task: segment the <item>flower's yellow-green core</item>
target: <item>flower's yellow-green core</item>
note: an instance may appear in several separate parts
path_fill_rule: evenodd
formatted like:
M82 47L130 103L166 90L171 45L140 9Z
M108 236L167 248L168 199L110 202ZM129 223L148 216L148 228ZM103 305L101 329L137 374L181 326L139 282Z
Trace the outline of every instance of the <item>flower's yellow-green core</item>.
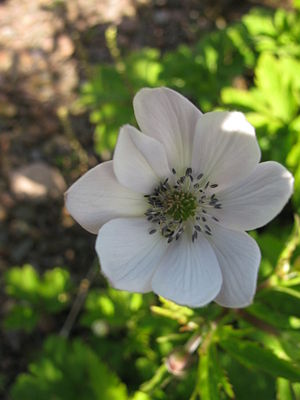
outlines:
M186 171L185 175L178 177L175 169L172 168L173 177L167 178L154 188L153 192L144 196L147 200L148 204L148 208L144 215L151 224L149 234L154 234L158 231L170 243L174 240L178 240L187 227L190 227L192 243L203 233L209 236L213 235L210 225L210 221L213 220L217 222L219 221L213 214L213 209L221 209L222 205L213 190L218 187L218 184L212 183L205 177L203 173L194 173L190 166Z
M197 206L196 198L194 197L192 193L177 190L173 190L168 193L164 200L164 204L163 205L165 209L166 214L171 217L175 220L179 220L186 221L190 217L194 217Z

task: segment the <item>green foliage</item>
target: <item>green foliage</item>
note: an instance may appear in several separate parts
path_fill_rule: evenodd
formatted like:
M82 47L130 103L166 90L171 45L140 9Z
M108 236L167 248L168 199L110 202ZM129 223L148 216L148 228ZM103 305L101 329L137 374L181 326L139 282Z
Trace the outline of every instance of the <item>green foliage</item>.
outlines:
M214 343L210 343L206 346L202 346L199 353L199 362L198 373L199 375L198 386L196 389L201 398L206 399L217 400L224 397L226 398L233 399L234 395L233 389L231 385L225 372L219 362L216 347Z
M7 329L23 329L28 332L32 331L36 325L42 313L57 313L66 308L69 302L70 278L68 271L58 267L45 272L41 278L36 271L31 265L27 264L22 267L13 267L4 276L6 293L16 300L14 305L8 314L5 319L4 324Z
M220 91L224 85L230 85L234 77L244 73L247 68L253 64L254 60L253 52L249 46L244 35L244 28L240 25L227 29L212 33L207 36L203 39L192 49L186 46L181 46L177 51L168 53L164 57L162 61L163 70L160 76L164 85L172 87L188 95L198 104L203 111L209 111L218 104L218 100Z
M278 357L274 353L268 349L263 347L256 343L231 337L233 338L225 340L220 340L220 346L239 362L251 369L252 368L259 371L263 371L276 377L282 377L292 381L300 381L300 368L294 366L288 361Z
M158 82L158 76L161 70L161 65L159 62L159 54L157 50L153 49L142 49L144 50L129 55L119 69L118 67L109 65L99 66L95 71L93 79L85 84L82 89L80 105L91 109L90 118L91 122L96 125L95 132L95 149L97 153L104 156L114 148L120 127L125 124L134 124L132 112L132 99L134 94L141 88L147 86L156 86Z
M254 9L251 13L243 18L243 23L247 30L248 34L252 39L257 52L271 52L280 56L293 56L300 57L300 52L299 40L300 34L300 15L297 13L289 13L282 9L277 10L274 15L268 11L261 9Z
M13 400L29 400L33 399L46 400L52 399L61 400L80 400L85 399L96 400L100 399L107 400L123 400L128 399L125 386L120 381L117 376L110 371L100 360L98 356L86 345L78 339L68 343L65 339L57 337L49 337L45 343L43 353L38 361L29 365L29 373L21 374L18 378L11 392L11 396Z
M300 103L300 61L292 58L279 58L268 53L263 53L259 56L255 70L255 86L248 91L231 88L224 88L222 91L222 101L226 106L244 111L249 121L255 126L257 133L259 142L264 152L263 154L266 159L275 159L287 165L295 175L295 193L294 200L298 209L300 205L300 175L299 171L300 159L300 148L299 135L300 121L299 117Z

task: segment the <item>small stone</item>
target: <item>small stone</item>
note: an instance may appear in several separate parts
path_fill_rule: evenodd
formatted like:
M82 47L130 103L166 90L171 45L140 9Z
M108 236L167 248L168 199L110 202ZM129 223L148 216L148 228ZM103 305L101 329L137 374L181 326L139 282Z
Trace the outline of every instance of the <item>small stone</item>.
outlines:
M33 163L14 171L10 175L10 184L13 194L19 199L43 200L48 197L55 198L61 197L66 189L66 184L61 174L58 169L50 166L43 162L35 162Z
M170 20L170 14L165 10L157 10L154 14L153 18L154 18L155 23L157 23L159 25L166 25Z
M72 41L69 36L68 36L64 34L58 38L58 50L63 58L69 58L74 52L74 45Z

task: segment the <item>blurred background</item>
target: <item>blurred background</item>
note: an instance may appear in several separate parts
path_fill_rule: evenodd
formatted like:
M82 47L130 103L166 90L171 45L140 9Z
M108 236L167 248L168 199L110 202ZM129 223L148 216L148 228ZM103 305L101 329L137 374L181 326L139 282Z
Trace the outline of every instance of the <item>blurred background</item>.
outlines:
M142 87L169 86L179 91L205 112L215 109L236 109L244 112L256 129L264 160L272 159L281 162L296 176L294 198L274 222L254 235L262 248L263 256L260 280L264 280L274 271L283 248L292 231L294 216L300 209L300 2L284 0L243 1L231 0L25 0L1 0L0 5L0 268L1 274L0 398L18 400L119 399L189 399L193 391L196 368L190 370L185 379L177 380L165 375L162 360L187 336L189 319L205 315L206 311L194 311L165 304L159 309L155 296L123 293L111 290L99 272L94 250L95 238L77 225L64 209L63 194L67 187L86 171L100 162L111 158L120 125L127 123L135 124L132 106L133 95ZM224 359L238 399L279 399L274 379L239 366L236 362ZM300 270L300 260L294 235L293 265ZM298 303L286 312L298 316L300 308ZM183 333L177 337L179 327ZM249 388L249 381L256 383Z

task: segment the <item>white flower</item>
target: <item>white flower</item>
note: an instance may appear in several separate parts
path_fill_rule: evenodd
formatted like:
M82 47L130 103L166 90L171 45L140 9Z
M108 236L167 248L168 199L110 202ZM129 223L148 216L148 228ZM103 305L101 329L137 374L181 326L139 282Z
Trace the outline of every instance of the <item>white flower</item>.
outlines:
M293 177L283 166L275 162L259 162L261 156L254 129L240 112L214 112L203 114L181 95L167 88L143 89L134 97L134 109L136 118L143 134L129 124L121 128L113 159L96 166L75 182L67 192L66 205L72 216L88 231L97 234L96 248L103 272L115 288L135 292L154 292L177 303L193 307L202 306L213 300L225 307L243 307L250 304L255 293L258 269L260 262L260 250L255 241L244 232L264 225L277 215L291 196L293 185Z

